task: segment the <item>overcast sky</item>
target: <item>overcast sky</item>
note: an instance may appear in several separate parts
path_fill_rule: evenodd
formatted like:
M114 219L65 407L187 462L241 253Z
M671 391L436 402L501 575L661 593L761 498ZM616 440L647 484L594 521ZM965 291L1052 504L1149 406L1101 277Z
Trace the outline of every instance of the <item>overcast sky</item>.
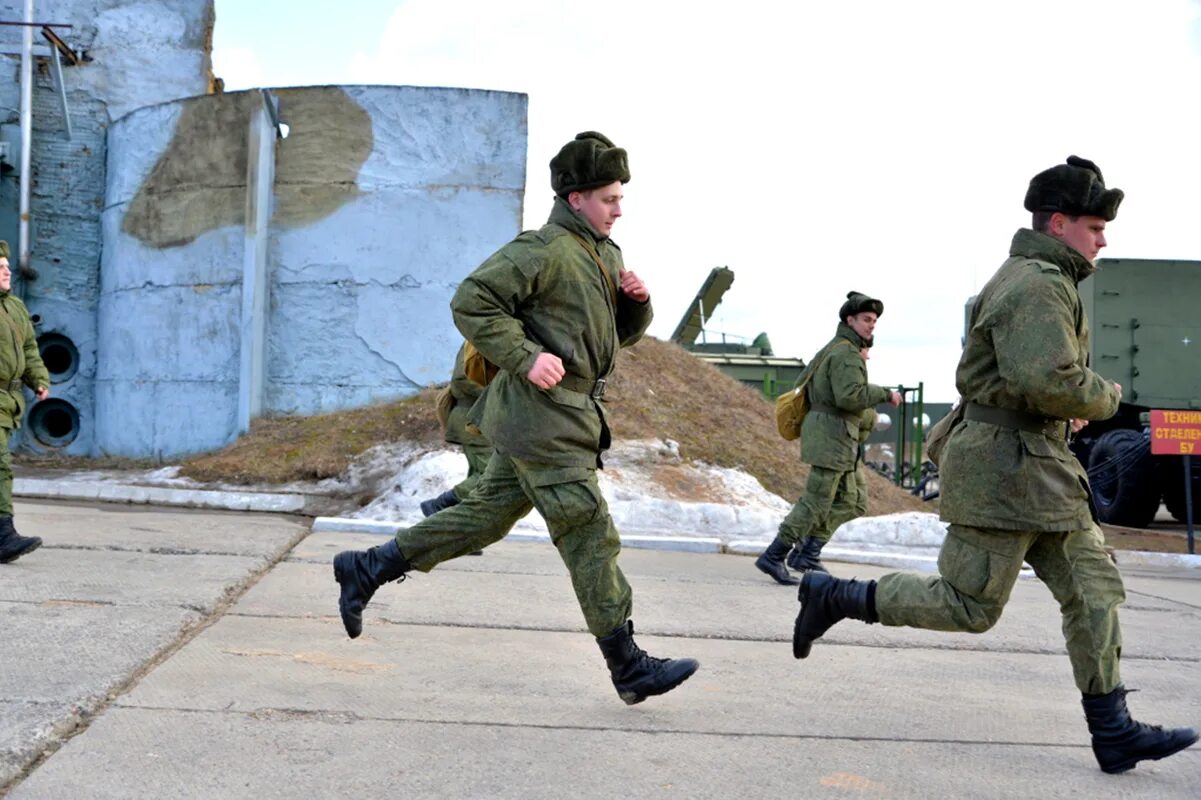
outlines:
M288 0L216 0L213 67L229 88L361 83L468 87L523 92L529 95L529 143L525 227L541 226L551 206L548 159L578 131L597 129L629 151L632 178L613 238L651 289L657 314L650 333L667 339L712 266L729 266L737 277L709 328L749 339L766 330L777 354L810 357L833 333L845 292L855 288L886 303L869 369L872 382L926 387L926 401L952 401L965 302L1005 259L1013 232L1030 221L1021 204L1029 177L1074 153L1097 161L1108 183L1127 192L1103 257L1201 259L1201 147L1201 4L1196 0L1047 0L806 3L528 0L357 0L337 6Z

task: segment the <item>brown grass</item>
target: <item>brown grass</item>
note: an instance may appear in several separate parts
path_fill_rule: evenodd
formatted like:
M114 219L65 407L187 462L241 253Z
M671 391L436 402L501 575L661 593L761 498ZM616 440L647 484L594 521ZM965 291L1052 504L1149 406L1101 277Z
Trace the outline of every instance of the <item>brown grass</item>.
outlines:
M684 459L744 470L757 477L766 488L790 500L800 497L809 469L799 461L798 444L783 441L776 432L771 404L753 390L742 385L672 343L650 338L623 352L606 396L616 439L674 439ZM341 474L356 456L377 443L404 439L433 449L441 444L441 433L433 413L433 391L428 389L406 400L313 417L283 417L255 421L250 433L222 451L190 459L183 464L182 473L198 480L246 483L276 483L327 478ZM873 514L932 509L887 480L869 471L869 510Z
M238 483L281 483L329 478L343 473L355 457L376 444L403 439L434 448L442 442L442 433L434 413L432 388L403 400L346 411L307 417L296 416L265 418L252 422L251 431L223 450L185 460L181 473L196 480Z

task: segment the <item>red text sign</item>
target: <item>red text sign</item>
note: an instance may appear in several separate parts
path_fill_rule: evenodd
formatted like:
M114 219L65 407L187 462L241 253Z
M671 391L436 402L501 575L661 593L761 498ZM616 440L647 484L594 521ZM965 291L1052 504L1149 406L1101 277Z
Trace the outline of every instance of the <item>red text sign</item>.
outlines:
M1151 453L1157 455L1201 455L1201 410L1152 410L1150 414L1151 432Z

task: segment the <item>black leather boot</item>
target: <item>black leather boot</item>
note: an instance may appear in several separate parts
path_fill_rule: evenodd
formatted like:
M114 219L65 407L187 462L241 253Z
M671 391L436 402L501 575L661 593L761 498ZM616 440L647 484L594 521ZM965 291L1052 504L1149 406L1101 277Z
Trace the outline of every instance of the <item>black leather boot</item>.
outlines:
M19 535L15 529L11 515L0 516L0 563L9 563L37 549L42 543L42 539L38 537L26 537Z
M1131 719L1125 700L1128 690L1120 685L1109 693L1102 695L1082 694L1082 702L1092 739L1092 749L1101 769L1107 773L1120 773L1132 769L1139 761L1161 759L1185 749L1198 741L1198 733L1190 728L1169 729L1140 723Z
M784 557L789 551L790 545L777 536L767 548L757 559L754 564L759 570L773 578L778 583L784 585L797 585L800 581L789 573L784 562Z
M343 551L333 558L334 575L341 588L339 603L339 609L344 626L349 637L356 638L362 633L362 612L376 590L384 583L394 580L403 580L411 566L400 551L394 538L388 543L362 551Z
M798 593L801 608L794 624L793 651L795 659L803 659L809 655L813 641L819 638L834 624L848 617L871 623L878 622L874 600L876 582L838 579L824 572L809 571L803 576Z
M613 683L621 699L628 705L640 703L648 697L663 694L673 689L689 678L700 666L695 659L662 659L649 656L633 640L633 621L628 621L608 635L597 640L611 674Z
M420 508L424 516L428 517L440 511L458 504L460 500L455 494L453 490L448 490L434 498L420 502Z
M828 572L820 560L820 554L826 542L812 536L807 536L799 547L794 547L792 551L788 554L787 565L794 570L805 572L810 571Z

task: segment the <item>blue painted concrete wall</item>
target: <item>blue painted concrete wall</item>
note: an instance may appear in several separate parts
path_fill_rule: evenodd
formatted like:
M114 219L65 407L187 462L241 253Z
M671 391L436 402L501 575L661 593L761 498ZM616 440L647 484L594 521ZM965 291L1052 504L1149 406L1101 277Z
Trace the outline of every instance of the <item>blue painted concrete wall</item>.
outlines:
M100 294L101 214L105 198L107 129L112 121L136 108L206 91L211 65L208 49L214 20L212 0L151 0L120 4L105 0L37 0L35 18L72 25L57 32L85 59L84 63L63 69L73 136L68 139L59 97L44 59L34 73L32 131L31 266L37 271L37 280L15 281L15 289L31 310L40 340L50 333L64 336L74 345L79 357L70 377L54 378L51 389L54 401L66 400L79 417L71 443L55 449L33 437L29 418L40 410L32 400L25 427L13 437L12 446L38 450L60 449L71 455L95 453L94 383L97 367L97 317ZM19 164L19 57L0 58L0 138L12 141L9 164ZM0 238L7 238L16 256L17 240L16 212L19 175L7 171L0 179ZM21 0L0 0L0 19L22 20L24 4ZM0 43L20 45L21 28L0 28ZM38 46L46 43L38 31L33 39Z
M460 340L449 316L448 301L461 278L520 230L525 172L527 98L518 94L474 90L376 86L289 89L276 92L290 136L277 143L275 201L269 248L270 278L266 404L269 413L319 413L400 397L447 376ZM97 333L94 450L111 455L166 457L216 448L235 438L238 394L247 102L258 102L257 93L233 93L177 101L135 111L111 126Z

